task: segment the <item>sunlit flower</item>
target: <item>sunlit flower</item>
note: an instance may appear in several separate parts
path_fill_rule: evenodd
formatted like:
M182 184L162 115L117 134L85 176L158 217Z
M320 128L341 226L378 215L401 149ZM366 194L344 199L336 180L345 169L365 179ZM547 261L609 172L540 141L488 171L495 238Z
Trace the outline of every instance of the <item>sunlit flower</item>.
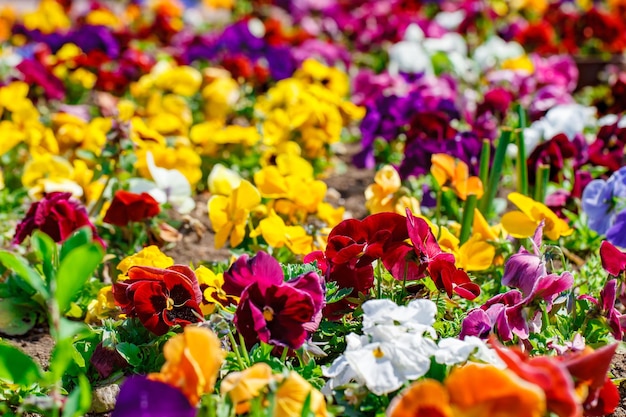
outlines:
M290 251L297 255L301 255L308 254L312 249L313 237L307 234L306 230L301 226L297 225L293 226L287 226L282 218L276 214L272 209L267 217L260 221L258 226L250 235L250 237L262 236L265 241L273 248L279 248L284 246L288 247Z
M142 266L134 266L128 270L128 279L113 283L113 293L116 304L120 306L123 312L130 317L137 317L148 330L157 335L163 335L174 325L184 326L202 321L202 315L199 305L203 299L196 276L190 268L182 265L174 265L164 269Z
M230 237L230 246L233 248L237 247L243 240L246 235L246 227L250 211L257 207L261 202L261 196L258 190L248 181L242 180L239 186L234 190L230 196L213 195L208 202L208 213L213 227L216 232L215 241L215 245L218 249L222 247Z
M104 319L109 317L117 309L113 295L111 285L108 285L101 288L98 292L97 297L88 304L86 318L83 320L87 323L97 323Z
M217 194L227 196L231 194L233 190L237 188L240 184L242 179L239 173L233 170L228 168L218 162L212 168L207 179L209 191L213 194Z
M163 269L174 265L174 260L170 257L164 254L157 246L152 245L144 248L135 254L126 257L117 265L117 269L122 273L118 276L118 280L122 280L127 278L126 274L131 267L136 266L144 266Z
M103 222L119 226L126 226L131 222L139 222L156 216L160 211L160 207L158 202L153 197L146 193L136 194L123 190L118 190L115 195L104 217Z
M200 402L200 397L204 394L213 392L221 365L226 355L217 336L210 330L203 327L187 326L182 334L175 335L167 341L163 348L163 354L165 358L165 362L159 373L149 374L151 379L168 383L181 390L193 406Z
M508 199L521 210L505 213L502 218L502 224L505 230L512 236L518 238L531 237L539 225L541 221L545 221L544 234L551 240L556 240L563 236L567 236L573 233L573 231L564 220L559 217L545 205L536 201L517 192L509 193Z
M275 413L275 417L302 417L304 404L308 399L309 407L309 412L316 417L327 417L326 402L324 396L299 374L292 370L283 381L279 385L275 395L276 406Z
M217 305L224 307L238 304L239 300L238 296L227 294L222 287L224 283L224 278L222 273L216 273L203 266L199 266L195 271L203 297L200 307L204 316L211 314L215 311Z
M270 383L276 379L272 372L272 368L267 364L262 362L252 365L251 367L239 372L231 372L221 381L220 388L221 395L228 395L233 404L235 405L237 414L243 414L249 411L251 400L261 395L261 394Z
M172 148L163 146L148 146L144 145L136 150L137 160L135 166L142 176L146 178L151 178L151 173L150 164L148 155L151 154L156 167L163 168L170 170L176 170L183 174L192 188L199 182L202 177L201 164L201 158L192 148L182 143ZM157 178L153 178L156 183Z
M431 172L440 187L445 187L449 183L456 194L461 200L466 200L468 195L475 195L481 199L483 192L483 185L479 178L475 176L469 176L469 169L466 163L446 154L434 154L431 158Z
M483 240L481 234L474 234L468 241L461 245L456 255L456 265L461 268L467 271L482 271L492 266L496 252L495 247Z

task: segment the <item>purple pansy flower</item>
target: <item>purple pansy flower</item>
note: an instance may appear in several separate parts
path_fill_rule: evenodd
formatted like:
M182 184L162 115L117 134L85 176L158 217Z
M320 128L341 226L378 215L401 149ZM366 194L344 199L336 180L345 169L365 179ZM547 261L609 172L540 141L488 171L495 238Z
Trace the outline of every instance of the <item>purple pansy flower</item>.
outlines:
M127 378L121 386L112 417L195 417L197 413L197 409L191 405L183 393L175 387L163 382L151 380L144 376L135 375Z
M617 288L617 281L614 279L610 279L605 285L603 289L600 293L600 299L599 301L595 298L587 294L579 296L578 299L583 299L589 301L594 304L601 315L606 318L612 334L617 340L621 340L623 338L624 330L622 315L615 307L616 294Z
M608 180L597 179L592 181L585 187L582 197L582 206L584 211L588 216L588 225L591 229L600 234L606 234L608 230L614 223L619 210L616 210L618 203L617 199L622 198L626 198L626 167L622 167L611 175Z

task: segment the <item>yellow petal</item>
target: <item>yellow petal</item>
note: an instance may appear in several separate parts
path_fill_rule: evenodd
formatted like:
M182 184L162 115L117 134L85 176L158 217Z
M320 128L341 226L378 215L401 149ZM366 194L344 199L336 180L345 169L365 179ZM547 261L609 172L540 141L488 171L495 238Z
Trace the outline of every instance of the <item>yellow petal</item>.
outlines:
M457 260L459 264L459 267L467 271L481 271L489 268L493 263L496 251L494 247L483 240L480 234L475 234L459 248Z
M540 222L534 220L524 213L520 211L513 211L503 215L501 222L504 229L512 236L516 238L522 238L529 237L533 235L539 223Z

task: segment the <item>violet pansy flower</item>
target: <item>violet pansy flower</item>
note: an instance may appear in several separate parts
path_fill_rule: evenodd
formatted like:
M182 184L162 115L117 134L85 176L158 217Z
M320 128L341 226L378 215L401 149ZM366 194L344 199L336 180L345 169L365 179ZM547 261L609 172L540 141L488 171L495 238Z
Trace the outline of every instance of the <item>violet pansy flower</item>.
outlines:
M194 417L197 413L197 409L189 403L189 401L181 391L174 387L164 382L151 380L145 377L146 376L136 376L128 377L121 386L112 417L169 417L173 416L182 417Z
M589 228L600 234L606 234L608 230L612 227L621 208L618 199L622 198L626 198L626 167L622 167L611 175L608 180L597 179L592 181L585 187L582 197L582 204L583 210L588 216L588 224Z

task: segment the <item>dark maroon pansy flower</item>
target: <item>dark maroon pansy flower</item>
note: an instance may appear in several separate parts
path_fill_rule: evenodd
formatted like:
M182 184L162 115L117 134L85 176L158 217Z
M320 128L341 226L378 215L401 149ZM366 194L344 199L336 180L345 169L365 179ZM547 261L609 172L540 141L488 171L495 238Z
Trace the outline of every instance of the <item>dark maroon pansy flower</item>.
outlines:
M595 165L605 167L609 169L610 173L619 170L624 164L624 149L626 145L626 128L620 128L617 123L610 125L602 126L597 134L597 138L589 147L589 162Z
M74 233L77 229L87 226L92 230L94 240L105 246L104 242L98 237L95 227L90 220L87 211L78 201L71 198L71 193L54 192L47 194L39 201L33 203L26 215L18 225L13 239L13 243L18 244L22 243L26 237L31 235L36 230L40 230L48 235L56 242L63 242Z
M228 294L240 297L245 288L255 282L262 282L267 285L280 285L284 280L284 273L279 263L270 255L265 252L261 251L251 258L248 254L243 254L232 264L228 270L224 272L224 283L221 288Z
M135 194L124 190L118 190L115 194L113 200L104 217L103 222L119 226L125 226L132 222L139 222L156 216L160 211L159 203L148 193Z
M157 335L165 334L173 325L185 325L202 321L202 313L198 304L202 301L202 294L196 276L189 267L181 265L175 265L165 269L141 266L131 267L128 272L128 279L116 282L113 286L113 293L116 304L121 307L122 311L130 317L137 317L148 330Z
M115 371L129 366L128 362L124 358L114 347L104 347L101 341L96 347L89 361L102 379L108 378Z
M565 161L578 155L579 152L575 144L571 142L565 134L558 134L553 138L538 145L527 159L528 177L531 184L535 184L537 167L540 164L546 164L550 169L550 180L559 183L563 180L563 170Z
M464 270L456 268L454 262L450 262L442 256L436 256L428 265L428 271L431 278L439 290L443 290L447 293L448 297L452 297L453 292L466 299L471 300L475 299L480 293L480 287L476 284L472 282L467 274Z
M411 211L407 208L407 216L406 218L409 237L413 245L413 249L415 253L417 265L416 275L408 279L417 279L421 277L426 270L430 262L437 257L440 262L444 261L454 265L455 261L454 254L443 252L430 228L428 224L424 219L414 216Z

